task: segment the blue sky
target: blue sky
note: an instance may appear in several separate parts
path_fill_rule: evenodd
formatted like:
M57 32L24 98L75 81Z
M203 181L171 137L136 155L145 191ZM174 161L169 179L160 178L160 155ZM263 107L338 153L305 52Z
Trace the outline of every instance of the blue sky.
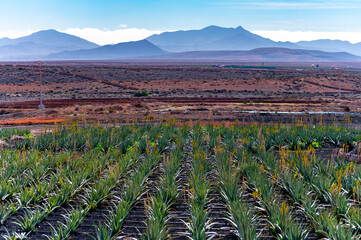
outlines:
M8 36L15 37L39 30L51 28L89 38L98 42L109 43L113 40L105 39L115 37L114 42L121 40L127 40L127 35L130 40L167 30L194 29L202 28L209 25L217 25L227 27L235 27L241 25L247 29L263 35L269 35L278 40L298 40L298 38L306 38L306 34L313 37L327 35L333 35L329 38L346 38L354 42L361 40L361 0L316 0L312 1L300 0L262 0L258 1L244 0L226 0L222 1L210 0L0 0L0 37Z

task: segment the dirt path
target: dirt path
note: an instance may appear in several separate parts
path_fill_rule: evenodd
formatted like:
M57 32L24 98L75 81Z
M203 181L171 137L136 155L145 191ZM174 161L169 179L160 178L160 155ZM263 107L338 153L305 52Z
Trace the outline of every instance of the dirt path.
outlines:
M76 105L91 105L102 104L106 105L115 104L137 103L142 102L148 103L151 102L153 103L160 102L186 104L207 103L209 104L228 103L263 103L302 104L311 104L315 102L314 100L310 99L294 98L276 97L254 98L236 98L228 97L230 98L221 97L217 98L217 97L200 98L194 97L166 97L162 98L154 97L142 97L140 98L95 98L73 99L52 99L44 100L44 104L49 108L57 108ZM30 109L34 109L38 108L39 103L38 99L33 101L9 102L0 103L0 108ZM320 100L316 103L321 104L328 104L331 103L327 100Z

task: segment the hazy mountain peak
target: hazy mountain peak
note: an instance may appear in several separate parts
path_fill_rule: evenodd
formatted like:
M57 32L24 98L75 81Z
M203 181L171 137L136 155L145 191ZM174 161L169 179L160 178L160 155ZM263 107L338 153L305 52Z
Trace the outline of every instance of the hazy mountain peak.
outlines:
M33 34L37 34L52 33L62 33L54 29L44 29L46 30L41 30L37 32L33 33Z
M98 47L98 45L76 36L64 33L58 31L53 29L44 30L33 33L27 36L13 39L6 38L0 39L0 59L4 60L8 59L19 60L26 60L34 58L41 58L51 53L83 49L89 49L93 48Z
M76 36L64 33L58 31L53 29L48 29L50 30L42 30L23 37L13 39L5 38L1 40L5 39L6 40L5 44L1 42L0 41L0 46L7 45L12 45L24 42L28 42L31 41L37 44L60 45L68 45L66 46L77 45L75 46L81 45L85 48L92 48L98 46L97 44L90 42L89 41Z
M234 27L223 27L215 25L212 25L208 26L200 30L224 30L226 29L231 30L245 30L242 26ZM197 31L196 29L195 31Z
M220 27L215 25L212 25L205 27L201 30L210 29L218 29L222 27Z
M306 41L302 41L295 43L295 44L304 49L319 50L331 52L341 52L339 51L347 52L358 55L361 55L361 49L358 44L353 44L348 41L340 40L320 39L318 40Z
M146 39L142 39L144 40L133 41L125 42L114 44L112 45L115 46L120 46L126 44L135 44L133 43L140 44L152 44Z
M48 57L51 59L72 60L102 60L131 58L135 58L143 56L152 56L161 55L166 53L161 49L145 39L145 40L136 41L114 44L116 45L107 45L92 49L87 50L69 51L52 54Z
M291 43L279 43L252 33L241 26L234 28L226 28L212 25L205 28L198 30L167 32L160 34L151 36L147 39L154 44L167 51L173 52L196 51L228 50L248 50L260 47L296 47Z

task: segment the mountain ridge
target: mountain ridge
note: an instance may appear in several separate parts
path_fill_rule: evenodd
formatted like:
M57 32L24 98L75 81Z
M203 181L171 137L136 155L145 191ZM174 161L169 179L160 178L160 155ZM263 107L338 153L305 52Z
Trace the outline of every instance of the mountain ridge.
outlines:
M195 51L179 53L171 53L159 56L155 59L159 60L176 61L174 60L190 61L229 61L252 62L338 62L336 61L345 62L356 62L361 61L361 57L344 52L337 52L333 53L316 50L292 49L286 48L258 48L253 50L233 51Z
M29 60L46 59L50 60L54 59L59 60L92 60L150 58L148 57L163 58L171 56L178 58L182 56L192 56L191 52L198 52L198 57L194 56L193 58L202 58L208 54L209 57L214 59L214 55L221 54L223 59L242 59L248 54L249 57L256 60L261 59L267 59L266 56L257 55L255 51L246 53L241 51L249 51L259 49L269 49L261 54L267 54L274 55L274 58L283 59L281 54L287 62L295 58L295 61L301 61L303 56L305 61L329 61L329 59L334 59L338 61L358 59L357 55L361 56L361 43L353 44L347 41L324 39L309 41L300 41L295 43L289 42L277 42L253 33L240 26L233 28L228 28L213 25L197 30L184 30L155 34L145 39L138 41L124 42L116 44L100 46L82 38L52 29L39 31L24 37L12 39L5 37L0 40L0 60ZM322 51L321 57L313 56L310 51L316 50ZM292 49L298 51L293 51L294 57L290 56L290 51L284 49ZM349 56L339 52L344 52L351 53ZM231 51L238 54L234 55L230 54ZM278 49L283 49L282 53Z
M155 34L147 38L145 38L166 51L173 52L198 51L230 50L249 50L261 47L292 47L296 48L297 46L289 42L276 42L270 39L262 37L247 30L240 26L233 28L225 28L213 25L197 30L180 31L170 32L166 32L159 34Z
M33 42L39 44L57 45L62 44L68 44L66 45L74 44L81 45L85 48L91 48L100 46L87 40L74 35L69 34L57 31L58 30L51 29L47 29L49 30L42 30L23 37L22 37L11 39L7 37L3 38L0 39L0 46L9 45L13 45L24 42Z
M48 30L44 30L36 32L27 36L12 39L8 38L4 38L0 39L0 59L2 60L6 59L23 60L30 60L35 58L42 58L52 53L57 52L73 50L84 49L89 49L94 48L100 46L96 44L89 41L76 36L60 32L53 29Z
M172 52L201 51L235 50L249 50L266 47L280 47L296 49L317 50L336 52L344 51L356 55L361 55L361 43L353 44L347 41L324 39L310 41L288 42L278 42L253 33L240 26L233 28L225 28L213 25L198 30L194 30L167 32L159 34L155 34L147 38L152 43L167 51Z
M301 41L294 43L297 45L302 48L311 49L316 49L326 51L332 51L330 52L337 51L345 51L356 55L360 55L361 57L361 43L351 43L348 41L339 40L323 39L317 39L319 40L305 41Z
M87 50L69 51L51 54L48 57L48 59L55 59L68 60L66 59L75 60L99 60L118 59L136 57L145 56L149 56L165 54L166 52L161 49L148 41L144 39L144 40L121 43L116 44L112 45L107 45Z

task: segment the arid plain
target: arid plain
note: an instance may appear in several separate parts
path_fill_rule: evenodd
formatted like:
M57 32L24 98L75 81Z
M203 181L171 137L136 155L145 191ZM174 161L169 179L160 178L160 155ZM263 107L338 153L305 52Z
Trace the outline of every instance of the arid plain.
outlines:
M42 70L43 93L45 109L38 111L39 99L39 66L29 63L3 63L0 67L0 124L37 123L37 121L78 120L82 119L106 122L118 121L123 122L129 119L160 121L169 118L176 118L182 120L200 119L205 120L230 120L259 117L270 112L274 114L266 117L265 121L285 119L282 114L289 112L322 112L361 113L361 101L358 94L361 90L361 69L351 64L324 64L318 65L309 63L285 66L275 64L231 64L209 63L105 62L55 62L43 63ZM136 93L144 90L149 93L136 97ZM342 92L339 100L339 86Z

